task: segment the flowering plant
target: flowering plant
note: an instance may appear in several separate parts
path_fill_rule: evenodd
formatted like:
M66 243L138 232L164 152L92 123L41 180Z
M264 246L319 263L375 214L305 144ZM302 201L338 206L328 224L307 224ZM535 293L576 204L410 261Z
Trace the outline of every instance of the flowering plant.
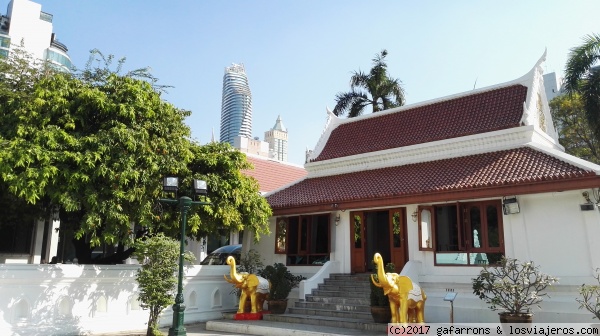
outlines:
M582 285L579 289L580 294L582 299L579 298L575 300L580 304L580 309L585 308L594 315L593 318L600 319L600 267L595 271L597 272L595 278L599 285Z
M540 308L539 304L543 301L543 296L548 296L547 293L542 293L546 288L558 282L557 278L540 272L539 266L535 266L532 261L526 262L520 262L516 259L502 257L498 264L484 266L478 277L472 280L473 293L486 302L492 310L496 310L503 309L506 313L515 314L531 313L531 306L536 305Z

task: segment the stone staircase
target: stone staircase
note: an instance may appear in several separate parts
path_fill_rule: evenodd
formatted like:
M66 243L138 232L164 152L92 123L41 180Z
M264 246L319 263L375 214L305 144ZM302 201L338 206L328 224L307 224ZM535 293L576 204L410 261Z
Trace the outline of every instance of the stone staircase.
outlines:
M288 307L286 314L279 315L275 314L266 314L262 317L265 321L282 322L340 328L344 328L387 333L387 324L374 323L370 311L370 289L369 280L370 274L359 274L355 275L343 274L332 274L323 284L319 284L318 289L314 290L311 295L307 295L306 299L296 302L293 307Z

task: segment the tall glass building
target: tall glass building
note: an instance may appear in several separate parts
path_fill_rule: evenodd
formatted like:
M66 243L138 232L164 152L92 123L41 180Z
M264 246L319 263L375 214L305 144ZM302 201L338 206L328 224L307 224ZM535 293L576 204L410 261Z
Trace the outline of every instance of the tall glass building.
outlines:
M252 99L248 81L243 64L232 64L232 66L225 68L225 73L223 79L222 104L220 131L220 142L228 142L234 146L234 139L237 135L244 137L251 138L252 134Z
M13 48L18 47L22 42L25 51L32 55L35 60L47 60L51 65L60 70L69 72L73 67L65 45L57 40L53 31L52 23L53 19L52 14L41 11L42 5L28 0L12 0L8 3L6 14L0 16L0 56L6 57Z

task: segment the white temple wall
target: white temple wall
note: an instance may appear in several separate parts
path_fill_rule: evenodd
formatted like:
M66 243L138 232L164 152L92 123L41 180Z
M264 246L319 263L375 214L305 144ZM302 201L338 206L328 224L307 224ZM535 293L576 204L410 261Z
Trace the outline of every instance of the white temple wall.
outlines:
M139 289L134 277L139 265L121 265L105 266L83 265L15 265L5 264L0 266L0 335L94 334L133 330L145 330L149 312L140 308L137 299ZM229 266L201 266L196 265L187 267L184 285L185 323L215 319L220 318L223 311L236 311L237 299L231 292L232 286L224 280L223 275L229 272ZM172 310L169 306L163 313L160 321L161 325L170 325L172 321Z

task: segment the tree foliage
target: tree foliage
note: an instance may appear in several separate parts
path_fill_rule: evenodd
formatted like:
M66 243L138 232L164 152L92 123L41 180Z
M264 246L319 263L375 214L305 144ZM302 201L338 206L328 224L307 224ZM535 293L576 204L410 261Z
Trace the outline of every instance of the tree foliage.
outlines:
M600 36L595 34L584 37L582 45L572 48L569 54L566 66L565 75L565 88L568 93L572 94L576 92L581 94L586 114L587 119L597 139L600 139L600 72L598 66L600 58Z
M104 63L104 67L88 68L73 75L32 69L16 55L0 62L0 66L13 71L0 82L0 101L2 106L0 117L0 139L2 146L0 157L0 180L12 194L30 204L55 204L61 207L61 229L74 229L80 263L90 262L91 246L131 242L133 223L145 228L144 232L163 231L175 237L179 231L179 212L175 208L156 213L157 201L161 196L162 176L178 175L185 186L193 178L205 178L208 183L210 205L193 210L189 233L194 237L213 232L219 227L247 228L256 233L268 233L267 220L271 213L266 200L259 195L256 181L241 174L240 170L250 167L243 154L217 144L199 145L190 140L190 130L184 120L191 112L177 108L160 97L164 86L157 86L155 78L144 69L134 70L123 75L119 73L124 59L120 60L116 72L110 69L114 57L107 57L93 50L90 58Z
M373 66L368 74L361 71L354 71L350 81L351 92L339 93L336 96L336 105L333 111L335 115L340 116L348 113L348 117L355 117L361 115L366 106L371 105L373 113L384 110L404 105L405 101L404 96L404 91L401 85L401 80L392 78L388 74L385 59L388 51L384 49L373 58Z
M561 95L555 98L549 103L555 128L558 130L560 144L564 147L566 152L570 154L591 162L600 163L599 141L595 136L586 118L584 103L580 94L576 92L570 95Z
M187 219L187 234L191 237L200 238L221 229L232 231L239 231L245 229L253 232L256 240L260 240L260 235L269 233L267 222L272 213L271 208L259 192L258 182L253 178L243 174L242 170L254 168L247 160L246 155L232 147L227 143L212 142L202 146L192 143L190 149L192 156L186 168L180 175L184 177L180 183L184 186L191 186L193 179L206 180L209 194L205 201L209 201L211 205L192 206ZM157 216L161 224L161 230L169 233L174 237L179 231L179 224L172 226L173 221L179 223L179 212L166 211L165 206L161 205L161 210ZM185 196L194 198L190 188L179 188L178 197Z

